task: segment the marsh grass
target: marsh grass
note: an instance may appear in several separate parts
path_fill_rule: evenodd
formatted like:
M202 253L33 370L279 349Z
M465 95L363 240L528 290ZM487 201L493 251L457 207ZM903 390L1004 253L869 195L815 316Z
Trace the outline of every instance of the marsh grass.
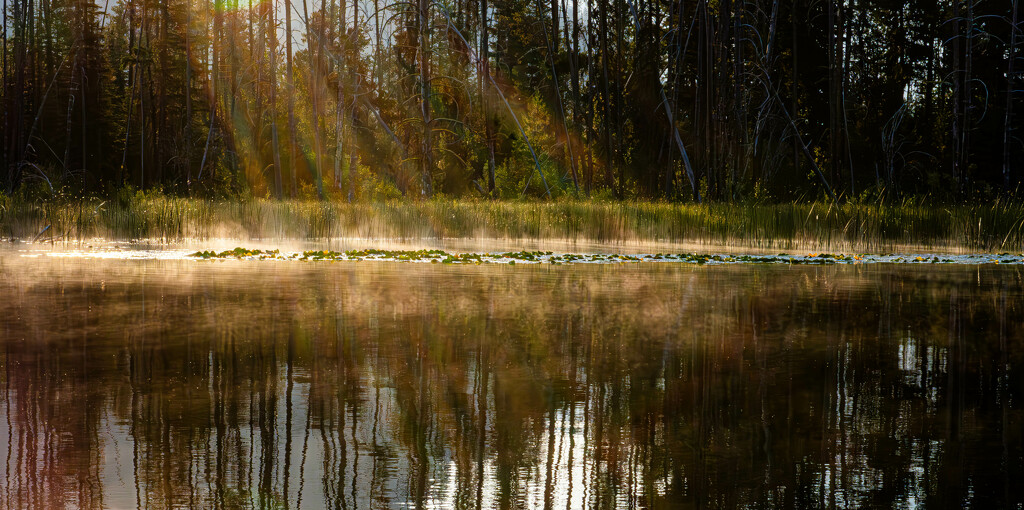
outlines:
M677 204L653 202L554 201L532 202L449 200L366 202L353 203L304 200L211 200L176 197L161 194L126 193L107 200L97 198L38 201L0 195L0 237L30 241L49 224L47 235L60 240L88 239L181 241L215 238L256 239L322 239L344 237L372 239L434 239L441 238L539 240L612 243L640 243L651 242L744 247L756 249L803 249L884 252L908 247L963 251L1020 251L1024 245L1024 205L998 202L982 205L934 206L910 202L889 205L808 203L762 205L748 204Z

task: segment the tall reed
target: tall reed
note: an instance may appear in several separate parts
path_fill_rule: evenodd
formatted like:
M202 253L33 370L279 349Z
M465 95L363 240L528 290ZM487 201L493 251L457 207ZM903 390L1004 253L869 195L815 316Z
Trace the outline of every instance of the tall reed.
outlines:
M98 237L113 240L153 240L166 242L215 238L258 239L319 239L345 237L376 239L496 238L502 239L645 243L655 242L786 250L806 249L875 252L911 248L969 251L1019 251L1024 249L1024 205L999 202L981 205L931 206L908 202L897 204L866 204L792 203L768 205L738 204L676 204L656 202L608 202L594 201L512 202L464 200L399 201L355 203L306 200L207 200L138 193L109 200L96 198L38 202L0 195L0 237L31 240L49 224L45 237L74 240Z

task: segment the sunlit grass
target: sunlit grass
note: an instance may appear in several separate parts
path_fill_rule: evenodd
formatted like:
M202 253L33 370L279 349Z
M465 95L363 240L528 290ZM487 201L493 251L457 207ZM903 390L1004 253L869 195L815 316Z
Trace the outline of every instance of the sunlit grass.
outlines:
M436 239L441 238L539 240L583 242L679 243L769 249L803 249L878 252L904 247L958 250L1019 251L1024 245L1024 205L996 203L982 205L932 206L909 202L896 205L804 203L764 205L744 204L679 204L652 202L555 201L551 202L460 200L361 202L354 203L306 200L210 200L137 193L106 200L95 198L67 200L33 201L0 195L0 237L32 241L49 224L41 239L75 240L97 237L114 240L148 239L167 242L216 238L255 239L322 239L343 237L373 239Z

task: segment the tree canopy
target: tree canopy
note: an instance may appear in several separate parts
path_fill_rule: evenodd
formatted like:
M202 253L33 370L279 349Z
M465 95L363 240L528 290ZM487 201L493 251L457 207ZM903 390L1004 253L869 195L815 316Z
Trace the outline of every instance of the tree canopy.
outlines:
M417 0L401 2L382 0L114 0L3 0L3 190L9 193L31 186L100 190L128 185L180 193L367 198L446 196L647 198L675 200L737 200L882 197L924 194L960 200L1018 192L1024 144L1019 113L1024 107L1023 25L1019 0L824 0Z

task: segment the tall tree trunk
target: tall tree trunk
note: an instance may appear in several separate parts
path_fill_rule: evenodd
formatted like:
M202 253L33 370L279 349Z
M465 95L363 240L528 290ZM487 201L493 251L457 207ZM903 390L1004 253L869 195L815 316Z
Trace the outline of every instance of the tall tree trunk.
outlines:
M845 160L850 179L850 196L856 196L856 186L847 106L847 83L852 81L851 70L851 52L854 9L845 7L845 1L841 5L840 16L844 37L841 43L842 61L842 78L840 84L840 109L843 132L843 147L845 151Z
M745 13L743 0L733 0L734 4L732 8L733 18L732 22L733 68L733 93L731 109L733 111L732 136L730 165L731 169L731 180L729 188L730 200L735 200L737 196L739 174L740 168L744 166L745 159L742 149L747 143L746 116L746 106L743 99L745 86L744 75L744 41Z
M420 100L422 123L422 135L421 174L423 187L421 193L428 197L432 195L432 179L431 175L433 165L432 156L431 95L431 74L429 53L430 7L430 0L417 0L418 4L417 21L419 48Z
M184 88L185 92L186 114L184 124L185 162L186 170L186 190L190 192L192 181L191 165L192 161L192 148L193 144L191 127L192 121L192 63L191 40L190 36L191 28L191 17L192 7L191 3L186 3L185 8L186 12L185 35L184 39L186 56L185 69L185 83Z
M611 128L611 119L612 113L610 104L612 100L610 89L609 77L608 27L608 3L614 0L598 0L602 2L599 13L599 40L601 56L603 94L602 99L603 116L602 121L605 143L605 184L611 192L615 192L614 179L614 159Z
M256 36L254 25L254 18L259 15L253 8L252 0L248 0L248 9L247 14L249 39L248 43L250 59L256 61L251 63L255 65L255 77L251 81L251 91L254 110L251 117L250 126L250 141L251 145L248 166L254 167L259 174L261 179L267 178L263 173L265 166L263 156L263 103L262 84L263 74L264 38Z
M239 32L238 27L238 15L237 10L229 15L229 24L227 41L229 46L229 56L230 74L229 78L230 84L230 92L228 102L228 120L229 132L234 133L233 127L237 121L237 113L239 93L239 77L238 36ZM238 165L237 142L234 149L230 154L229 163L233 178L238 179Z
M798 64L798 44L797 29L798 25L797 20L797 4L799 0L793 0L790 14L791 22L791 87L791 109L793 117L799 115L798 90L799 79ZM798 132L795 132L792 138L793 142L793 155L794 175L799 175L800 171L800 145L797 139ZM798 127L793 123L793 129L797 131Z
M146 129L146 118L145 99L149 94L152 80L146 80L145 77L146 72L150 65L140 67L139 73L139 107L140 129L140 178L139 185L140 189L144 189L146 185L145 174L145 169L146 139L145 135ZM141 64L143 52L142 46L145 40L147 53L149 48L149 39L148 28L147 1L142 1L141 24L141 31L139 37L139 48L137 54L141 66Z
M211 141L213 137L220 99L220 88L222 79L221 68L221 61L222 57L220 43L223 37L223 16L222 9L218 6L219 0L209 0L208 7L213 16L213 36L210 40L210 67L211 71L208 97L209 107L208 131L202 157L197 176L197 181L201 179L205 169L207 159L209 154ZM211 167L217 167L214 162Z
M344 84L346 80L345 73L346 62L348 57L348 49L346 5L345 0L338 0L339 34L337 40L337 45L340 53L333 59L334 73L336 77L335 140L334 175L335 186L341 191L343 185L344 133L345 110L344 103Z
M594 182L594 172L593 149L597 136L595 123L596 111L595 101L597 85L592 78L595 74L595 67L593 47L594 41L593 16L588 14L587 19L587 78L587 91L585 100L586 108L585 118L587 135L586 142L588 147L586 163L587 167L587 182L586 187L588 196L592 193ZM587 0L587 13L594 13L594 0Z
M965 30L965 43L963 89L962 98L963 102L962 149L961 155L962 165L962 181L965 188L971 186L972 177L970 170L970 152L972 124L971 112L973 100L973 51L974 33L973 29L975 21L974 16L974 10L975 0L966 0L967 16ZM968 189L961 189L962 194Z
M953 120L952 124L953 152L953 176L958 188L962 186L963 170L963 155L964 151L963 142L964 121L962 105L964 104L963 96L965 96L963 74L960 66L961 62L962 31L961 26L960 0L952 0L953 47Z
M138 83L138 76L139 72L138 67L137 58L133 58L128 65L129 75L129 79L131 86L125 109L125 137L121 165L120 163L117 186L124 186L127 181L131 179L130 173L127 176L127 164L128 150L130 145L131 131L131 120L134 107L134 101L135 93ZM131 52L134 45L135 30L134 29L134 2L130 0L127 5L128 13L128 51Z
M1008 61L1006 103L1004 116L1003 139L1003 164L1002 172L1004 192L1008 193L1011 188L1013 169L1013 165L1011 145L1014 141L1013 133L1014 129L1014 95L1018 83L1016 67L1017 53L1017 37L1020 30L1019 8L1019 0L1011 0L1011 18L1010 35L1008 43Z
M319 111L319 92L320 86L319 61L325 35L321 27L320 34L314 34L310 22L307 2L302 0L304 21L304 26L307 36L308 52L310 59L308 85L311 107L310 117L311 121L311 134L314 144L313 180L316 186L319 198L323 198L322 177L322 150ZM312 38L316 39L315 43Z
M697 91L694 95L696 102L696 126L701 142L700 150L701 166L704 174L707 196L714 196L716 179L713 173L716 169L713 162L714 152L712 106L714 98L713 73L714 66L713 59L713 40L714 32L706 0L698 5L700 23L698 29L698 44L696 82Z
M381 66L382 52L382 29L380 19L380 13L379 0L373 0L374 14L374 28L375 36L373 77L378 87L382 81L382 74L383 67Z
M481 109L484 119L485 140L487 151L487 164L488 194L493 196L495 188L495 152L493 126L493 113L491 109L489 98L490 73L489 60L489 13L487 0L479 0L481 30L480 34L479 67L478 73L480 83Z
M613 158L616 162L619 177L616 195L620 199L625 198L625 163L622 156L623 102L624 89L623 76L624 65L623 60L624 34L622 5L624 0L610 0L615 5L615 28L616 38L615 59L614 116L614 125L615 133L614 140L615 145Z
M2 54L0 54L0 62L2 62L2 69L0 69L0 87L2 87L3 99L3 132L4 138L2 142L2 163L4 182L3 181L4 189L9 191L10 183L10 149L9 138L11 126L9 116L12 90L9 86L8 61L8 4L7 0L3 0L2 20L4 29L0 33L0 38L2 38Z
M934 98L936 58L934 29L934 25L929 24L927 28L928 35L928 58L926 74L926 82L924 112L924 125L932 125L934 117ZM863 46L863 24L860 24L860 41Z
M579 57L580 53L579 42L579 0L572 0L572 15L571 36L568 28L566 36L569 41L570 56L569 61L572 78L572 125L581 137L585 135L582 122L582 104L580 90L580 78ZM578 157L589 159L589 148L586 143L579 144L582 150L577 152ZM589 199L590 190L588 185L585 190Z
M830 91L829 108L830 115L829 142L829 158L831 165L832 182L837 183L843 182L842 174L845 167L849 167L850 183L850 193L855 193L852 165L848 158L848 134L846 130L845 86L846 78L846 48L847 42L845 36L847 29L842 0L828 0L828 18L829 78Z
M72 48L74 54L69 83L68 91L67 114L65 120L65 150L62 165L62 178L66 181L69 177L68 160L69 160L72 138L72 116L76 99L76 85L79 75L78 71L79 65L79 52L81 37L76 35L76 40Z
M827 52L829 76L828 80L829 88L829 126L828 131L829 135L828 152L830 179L833 183L839 183L841 160L839 154L839 139L841 135L839 124L838 104L840 72L837 68L839 45L837 41L837 9L835 4L837 0L827 0Z
M352 202L354 198L355 182L355 173L358 168L358 153L356 145L356 129L358 118L354 95L348 103L349 124L351 132L349 142L350 149L349 154L348 183L349 181L347 201ZM359 42L361 33L359 23L359 0L353 0L353 17L352 30L348 38L349 44L348 48L349 58L352 63L348 81L352 85L353 94L358 90L361 79L356 70L356 63L359 58Z
M13 85L5 92L5 99L7 103L7 113L5 117L7 157L6 161L7 165L7 190L10 194L20 185L24 152L26 145L24 138L24 116L26 97L26 70L28 57L25 36L27 29L26 20L28 16L25 11L24 0L14 0L13 17L15 25L14 30L15 41L14 45L13 68L14 76Z
M334 166L334 177L335 185L339 190L343 189L343 174L344 144L345 135L344 124L345 112L343 86L345 80L343 76L344 70L344 49L342 49L341 55L338 59L337 67L335 73L337 77L335 120L335 143Z
M283 183L277 119L277 31L275 19L276 3L272 0L263 0L264 4L269 3L269 8L266 13L268 45L270 76L269 86L270 90L270 111L272 147L273 156L275 196L280 200L283 196Z
M168 98L168 90L170 82L170 62L168 30L170 23L169 0L162 0L159 5L162 21L158 24L157 33L159 47L160 75L156 81L157 87L157 99L155 103L155 110L156 114L151 125L153 129L152 139L154 159L153 172L155 181L159 183L164 180L164 165L169 159L165 153L164 140L164 129L169 127L168 116L169 103Z
M297 164L298 151L296 141L296 126L294 109L295 97L293 66L292 37L291 10L292 5L291 0L285 0L286 54L286 87L288 115L288 145L289 169L291 184L289 192L292 199L296 196L298 189L297 176L298 162Z
M560 29L559 16L559 0L551 0L551 26L550 30L551 34L551 39L550 43L552 54L557 54L559 50L559 33Z

